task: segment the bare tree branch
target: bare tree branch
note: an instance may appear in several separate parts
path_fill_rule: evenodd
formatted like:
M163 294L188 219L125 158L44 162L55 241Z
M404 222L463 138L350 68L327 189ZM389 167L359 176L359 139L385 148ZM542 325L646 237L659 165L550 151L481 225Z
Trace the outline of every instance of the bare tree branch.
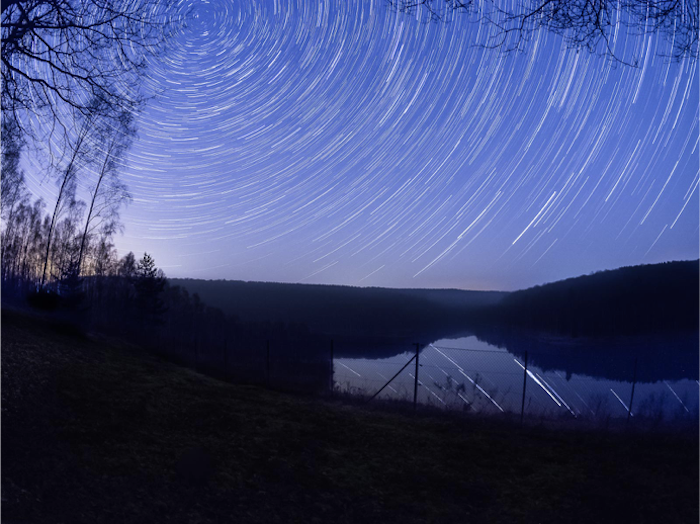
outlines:
M498 0L469 1L449 0L387 0L390 6L401 12L415 14L422 9L432 21L447 21L456 13L463 13L471 16L473 20L486 22L492 25L494 32L491 44L485 47L499 48L505 51L521 50L537 31L546 30L562 36L569 46L595 52L599 52L624 63L624 59L618 55L611 43L619 30L635 35L659 34L670 42L672 58L679 60L689 57L695 61L698 57L698 38L700 30L698 22L698 0L520 0L514 4L507 4Z
M139 111L146 97L139 88L146 69L148 54L159 53L167 35L163 14L168 7L170 0L139 0L128 2L117 0L10 0L2 2L2 119L12 119L26 137L33 133L24 123L26 115L37 115L44 123L45 129L62 132L66 141L72 113L78 112L85 116L99 107L101 118L117 120L123 111ZM102 102L98 106L91 103L96 99Z

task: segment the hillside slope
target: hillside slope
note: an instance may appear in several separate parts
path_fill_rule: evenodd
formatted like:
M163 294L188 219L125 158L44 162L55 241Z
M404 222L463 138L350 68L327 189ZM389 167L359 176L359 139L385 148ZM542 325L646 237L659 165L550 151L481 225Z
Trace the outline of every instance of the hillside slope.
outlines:
M689 331L697 333L699 316L700 262L696 260L669 262L659 264L624 267L555 282L511 293L490 311L489 320L493 323L531 330L542 331L570 336L628 336Z
M148 355L136 348L62 334L41 320L2 311L2 521L39 523L196 522L286 523L291 522L383 523L466 522L514 523L521 522L698 522L697 436L553 432L492 421L432 414L387 413L223 383Z

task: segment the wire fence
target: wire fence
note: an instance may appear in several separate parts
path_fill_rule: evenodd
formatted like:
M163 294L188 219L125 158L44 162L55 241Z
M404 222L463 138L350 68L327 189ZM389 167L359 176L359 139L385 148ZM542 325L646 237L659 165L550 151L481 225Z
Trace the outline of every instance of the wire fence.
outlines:
M315 342L284 340L247 340L223 344L216 350L195 344L192 350L180 352L166 351L168 355L210 374L238 382L256 384L276 389L301 391L318 395L348 396L369 402L396 401L487 416L519 417L521 421L554 420L607 422L613 420L626 422L642 420L656 425L689 424L696 427L698 422L700 382L696 379L652 380L651 365L625 352L604 351L582 358L581 350L509 351L491 346L469 348L438 344L412 345L378 340L373 343L356 340L335 345L333 341ZM606 371L596 375L595 366Z
M429 344L394 356L381 359L353 358L335 358L333 369L334 392L382 400L397 400L486 415L510 414L525 419L562 419L607 421L611 419L643 419L661 423L698 421L698 380L643 382L637 380L638 359L608 356L607 366L617 370L618 379L599 378L540 367L534 354L528 363L528 352L518 355L499 349L470 349Z

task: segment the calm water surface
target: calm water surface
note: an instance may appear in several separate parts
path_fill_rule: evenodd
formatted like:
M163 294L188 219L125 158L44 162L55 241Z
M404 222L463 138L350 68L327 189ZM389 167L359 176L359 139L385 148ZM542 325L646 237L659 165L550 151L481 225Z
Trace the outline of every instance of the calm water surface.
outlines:
M697 364L693 367L692 351L689 365L683 364L680 372L667 372L674 377L666 379L651 372L661 368L651 360L632 356L629 352L594 351L587 347L579 364L571 351L553 356L554 348L529 351L525 389L525 414L531 416L586 418L627 417L631 407L631 417L651 417L665 421L698 419L700 384L697 379ZM419 358L417 399L419 403L485 414L507 412L520 413L523 399L523 384L526 373L524 351L519 350L511 352L480 340L472 335L459 338L441 339L427 345L420 351ZM334 358L335 389L345 392L373 395L416 354L408 348L405 352L384 358ZM378 398L413 400L416 367L414 360L388 385L379 393ZM572 372L571 369L590 369L601 376ZM678 378L679 373L683 374L688 366L687 378Z

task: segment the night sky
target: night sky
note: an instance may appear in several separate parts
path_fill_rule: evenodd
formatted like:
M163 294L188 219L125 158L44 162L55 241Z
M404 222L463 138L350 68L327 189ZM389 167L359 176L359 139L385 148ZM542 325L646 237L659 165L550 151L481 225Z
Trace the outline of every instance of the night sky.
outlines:
M399 287L439 287L510 290L619 266L698 257L698 63L667 60L670 47L662 37L632 38L618 32L613 46L621 58L639 57L639 68L629 67L601 55L568 49L560 38L542 31L519 54L481 48L491 29L459 17L447 24L430 23L390 11L382 0L267 1L183 0L171 15L174 22L190 13L192 22L176 31L163 60L152 60L145 89L156 94L139 119L139 134L122 175L135 199L122 214L126 232L115 240L120 254L150 252L168 276ZM50 201L56 185L31 165L26 172L35 191Z

